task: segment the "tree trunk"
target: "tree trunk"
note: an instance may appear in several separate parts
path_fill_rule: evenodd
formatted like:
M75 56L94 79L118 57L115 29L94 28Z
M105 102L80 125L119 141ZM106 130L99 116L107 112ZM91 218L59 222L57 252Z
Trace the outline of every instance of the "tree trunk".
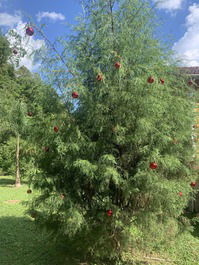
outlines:
M16 178L15 185L16 187L20 187L21 186L20 177L19 161L19 142L20 138L19 134L17 134L16 141Z

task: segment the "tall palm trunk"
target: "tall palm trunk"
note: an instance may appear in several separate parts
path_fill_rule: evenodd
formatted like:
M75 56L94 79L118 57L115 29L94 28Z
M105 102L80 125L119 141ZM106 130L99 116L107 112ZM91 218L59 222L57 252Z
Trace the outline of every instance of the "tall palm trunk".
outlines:
M20 138L19 134L17 134L16 139L16 178L15 185L16 187L20 187L21 186L20 177L19 161L19 144Z

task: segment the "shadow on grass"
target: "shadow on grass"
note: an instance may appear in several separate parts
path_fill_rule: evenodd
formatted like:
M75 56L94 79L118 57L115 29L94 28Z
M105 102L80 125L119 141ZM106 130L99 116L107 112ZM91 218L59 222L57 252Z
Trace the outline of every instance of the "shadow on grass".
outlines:
M48 234L38 230L34 222L30 218L26 217L16 217L11 216L0 218L0 255L1 265L61 265L77 265L70 262L66 262L66 258L59 251L59 246L58 246L51 242Z
M185 214L183 215L190 219L192 226L193 224L194 230L191 234L195 237L199 237L199 216L196 216L199 214L197 213L188 212ZM194 219L198 218L196 219L198 219L198 222L194 221Z
M0 178L0 186L13 185L15 184L15 180L14 179L4 178Z
M0 178L0 186L3 187L9 187L11 185L15 185L15 179L13 178L14 179L6 178ZM22 186L23 184L27 184L29 182L25 181L21 181Z

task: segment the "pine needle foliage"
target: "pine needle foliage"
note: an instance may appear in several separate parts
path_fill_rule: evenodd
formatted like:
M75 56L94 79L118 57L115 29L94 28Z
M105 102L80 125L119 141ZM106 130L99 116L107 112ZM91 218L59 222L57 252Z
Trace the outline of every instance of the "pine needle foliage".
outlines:
M198 174L193 171L190 163L193 159L192 133L194 97L193 88L187 85L187 78L178 72L176 63L172 63L172 53L161 46L154 36L156 22L153 9L147 1L133 0L97 0L84 2L84 12L74 27L75 32L66 42L63 38L58 40L63 46L63 57L68 67L65 71L56 57L47 58L46 62L51 62L51 68L46 69L50 81L64 88L64 95L68 110L64 115L47 116L44 124L33 129L38 147L36 157L38 169L30 174L30 182L34 188L39 189L42 194L31 201L30 211L37 211L36 221L42 226L52 231L55 238L59 239L64 236L71 247L77 248L79 257L100 264L122 264L122 253L135 235L134 243L139 243L139 237L135 236L137 231L149 231L151 236L157 229L160 219L165 228L164 233L168 232L168 223L176 222L187 205L191 193L190 180ZM71 93L77 90L79 99L72 99ZM149 166L152 161L159 166L153 171ZM49 146L49 153L40 148L43 144ZM118 70L114 65L117 61L122 65ZM60 128L56 134L53 129L54 124ZM151 75L154 79L153 83L146 82ZM101 81L95 79L99 74L103 77ZM108 216L107 210L112 210L112 216ZM159 81L164 78L164 85ZM178 196L180 191L184 196Z

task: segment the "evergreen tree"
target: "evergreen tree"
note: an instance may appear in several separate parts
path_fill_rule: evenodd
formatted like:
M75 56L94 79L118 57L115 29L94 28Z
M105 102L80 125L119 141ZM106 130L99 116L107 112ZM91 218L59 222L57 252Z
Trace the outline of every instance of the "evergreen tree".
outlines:
M11 49L9 47L9 43L7 39L0 33L0 64L1 66L6 63L7 63L8 57L9 57L11 53Z
M38 170L30 175L30 184L41 191L41 196L32 200L29 211L36 211L38 224L53 231L58 240L63 236L70 242L70 246L78 249L78 257L97 264L122 264L122 254L130 243L139 244L142 237L146 246L152 234L157 236L153 246L159 245L157 229L164 228L162 241L169 242L169 236L165 236L172 225L175 229L173 236L179 232L178 221L189 199L190 181L196 174L191 167L193 151L191 136L192 132L194 95L190 95L193 90L187 83L184 76L178 72L175 62L172 62L171 52L161 46L154 36L155 17L148 2L135 0L98 0L86 2L84 15L79 19L79 24L74 27L75 33L66 44L63 39L63 61L68 63L61 67L58 58L48 58L47 62L51 61L52 66L49 80L65 89L64 93L67 106L67 111L61 115L47 115L44 127L34 127L32 140L37 142L36 162ZM137 231L143 235L139 238L135 235ZM45 144L49 149L40 149ZM53 71L58 68L58 73Z
M27 176L29 171L34 170L32 153L33 155L35 144L30 142L31 137L32 127L37 126L45 113L56 113L61 106L57 96L55 90L51 87L43 83L39 75L33 75L24 65L17 70L15 70L13 65L8 62L11 50L9 47L9 43L5 37L1 36L0 40L1 50L0 77L0 88L1 92L0 99L0 122L1 120L0 141L1 147L0 154L1 168L4 173L16 175L16 186L20 187L20 170L23 177ZM36 118L40 116L40 120Z

